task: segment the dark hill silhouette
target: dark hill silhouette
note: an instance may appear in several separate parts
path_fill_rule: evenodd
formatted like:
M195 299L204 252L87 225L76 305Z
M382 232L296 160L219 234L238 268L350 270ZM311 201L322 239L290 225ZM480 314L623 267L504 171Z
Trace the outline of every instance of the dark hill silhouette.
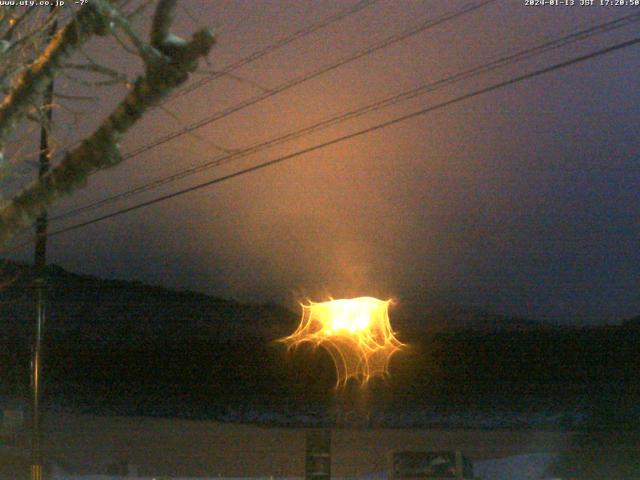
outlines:
M448 332L471 331L488 333L502 331L518 331L553 328L551 325L518 317L490 313L480 308L465 306L424 295L410 299L398 301L392 310L393 323L398 329L417 334L425 333Z
M137 345L157 343L170 339L176 343L203 340L226 341L251 338L270 341L290 333L296 325L299 313L274 304L250 305L191 291L178 291L134 281L108 280L69 272L56 265L46 267L49 317L46 334L50 339L71 341L114 348L129 348ZM423 298L416 302L400 302L392 308L392 326L407 337L435 332L469 330L481 332L523 330L543 328L542 324L524 319L491 314L475 308L463 307L433 299L426 302ZM33 287L34 271L30 265L5 261L0 272L0 329L0 341L28 341L32 333L35 307Z
M329 411L336 374L328 354L305 347L292 354L274 340L291 332L298 323L298 314L277 305L247 305L190 291L177 291L135 282L102 279L70 273L59 267L48 267L49 313L45 339L45 389L49 400L93 412L213 418L250 421L255 412L281 411L280 421L289 424L312 424ZM573 413L593 401L609 404L610 398L625 398L625 405L639 405L640 331L622 326L591 328L553 328L525 320L486 313L423 297L399 302L391 309L392 325L411 347L392 358L390 378L372 384L382 405L371 407L382 413L381 422L431 425L450 422L449 416L413 417L406 412L424 412L441 405L460 419L459 427L474 418L483 425L490 411L500 425L531 426L542 417L571 426ZM27 265L5 262L0 279L0 394L28 394L29 352L34 325L33 269ZM623 412L635 419L639 412L630 407ZM294 415L305 411L306 420Z
M115 348L127 348L171 339L177 343L201 339L225 340L247 338L273 339L286 334L296 324L297 316L284 308L273 304L247 305L191 291L177 291L132 281L106 280L91 276L73 274L52 264L47 269L48 311L47 336L51 339L62 339ZM5 287L0 290L0 339L27 340L32 334L34 313L33 268L27 265L7 262L2 270Z
M622 323L623 326L629 328L640 328L640 315L624 320Z

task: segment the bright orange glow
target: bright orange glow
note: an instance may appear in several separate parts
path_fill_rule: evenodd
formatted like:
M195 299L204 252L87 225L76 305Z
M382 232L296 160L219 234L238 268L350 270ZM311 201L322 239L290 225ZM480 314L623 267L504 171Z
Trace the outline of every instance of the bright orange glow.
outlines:
M404 346L395 336L391 328L388 312L390 300L385 301L370 297L361 297L352 299L340 299L317 303L311 302L307 305L301 304L303 312L300 324L293 334L280 340L293 348L305 342L324 348L331 356L336 367L338 385L345 384L350 377L365 383L373 376L385 376L391 356Z

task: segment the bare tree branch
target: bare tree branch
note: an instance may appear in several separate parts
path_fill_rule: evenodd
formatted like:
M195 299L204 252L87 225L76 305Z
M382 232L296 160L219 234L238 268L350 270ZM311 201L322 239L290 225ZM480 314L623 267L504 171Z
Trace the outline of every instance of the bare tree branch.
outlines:
M93 34L103 35L111 28L111 18L114 12L113 8L108 0L94 0L81 8L75 18L63 28L58 31L40 57L28 68L19 75L13 87L0 106L0 152L4 147L5 140L25 114L30 103L39 97L47 86L49 81L63 60L68 57Z
M90 64L82 64L68 63L64 64L64 68L87 72L95 73L107 77L107 80L104 80L91 82L93 86L110 85L121 83L126 84L128 81L126 74L89 60Z
M189 43L169 33L168 21L173 18L174 0L160 0L155 14L152 38L161 42L152 50L160 50L147 65L145 73L136 80L132 89L98 129L67 154L58 165L47 174L34 182L11 200L0 213L0 244L5 243L14 233L27 226L42 212L59 198L84 185L89 173L119 164L122 160L119 144L122 135L134 125L148 109L155 106L172 91L187 80L189 75L197 69L199 59L207 55L215 41L213 33L207 29L196 32ZM108 18L120 27L126 19L110 12Z
M20 25L34 10L33 8L27 8L21 15L17 16L12 15L8 22L9 27L3 35L2 40L10 41Z
M151 43L154 47L159 48L163 46L168 41L170 34L170 30L175 14L176 0L159 0L153 19L151 33Z
M126 17L119 15L114 18L118 26L129 38L132 44L137 50L140 57L148 64L158 61L160 56L158 50L157 50L142 40L139 36Z

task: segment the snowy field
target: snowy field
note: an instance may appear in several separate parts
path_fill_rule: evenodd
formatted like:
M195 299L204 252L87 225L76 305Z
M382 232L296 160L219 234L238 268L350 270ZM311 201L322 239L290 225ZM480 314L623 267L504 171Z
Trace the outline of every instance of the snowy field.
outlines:
M551 478L544 476L545 472L551 464L556 458L556 454L541 453L535 454L521 455L497 459L483 461L474 463L474 470L475 476L481 479L492 480L522 480L545 479Z
M489 480L551 480L551 477L545 477L545 472L555 458L555 454L541 453L514 456L498 459L493 459L474 463L474 471L476 479ZM249 477L227 477L223 479L219 477L127 477L94 475L92 476L55 476L52 480L123 480L136 478L140 480L240 480L245 480ZM386 480L387 476L383 473L346 478L357 480ZM302 480L302 477L278 477L278 480ZM259 478L266 480L274 479L274 477L250 477L257 480Z

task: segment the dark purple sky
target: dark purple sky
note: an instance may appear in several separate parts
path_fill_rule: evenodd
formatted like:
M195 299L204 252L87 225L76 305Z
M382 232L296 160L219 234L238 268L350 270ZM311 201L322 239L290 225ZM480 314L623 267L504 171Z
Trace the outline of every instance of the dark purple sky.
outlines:
M49 260L73 271L193 289L238 300L290 302L303 297L378 295L409 303L423 292L503 313L577 324L613 322L640 313L640 88L640 47L635 46L489 93L295 159L52 239ZM595 24L640 11L640 7L526 7L523 0L502 0L371 54L132 159L116 169L94 176L87 187L54 210L59 213L200 163L220 153L216 146L239 149L427 82L431 82L511 53ZM192 122L337 60L390 35L473 2L441 0L381 1L234 72L245 81L227 77L213 81L149 114L122 143L126 152ZM220 39L203 70L216 70L355 3L351 1L191 1L183 1L199 24L217 26ZM243 168L458 96L484 86L633 37L639 31L635 24L416 98L215 169L209 170L73 220L77 221ZM97 44L90 51L131 71L133 63L113 54L113 46ZM87 113L75 128L59 127L61 137L90 130L100 117ZM105 111L123 91L105 89L96 111ZM192 19L181 9L177 31L188 32L195 28Z

